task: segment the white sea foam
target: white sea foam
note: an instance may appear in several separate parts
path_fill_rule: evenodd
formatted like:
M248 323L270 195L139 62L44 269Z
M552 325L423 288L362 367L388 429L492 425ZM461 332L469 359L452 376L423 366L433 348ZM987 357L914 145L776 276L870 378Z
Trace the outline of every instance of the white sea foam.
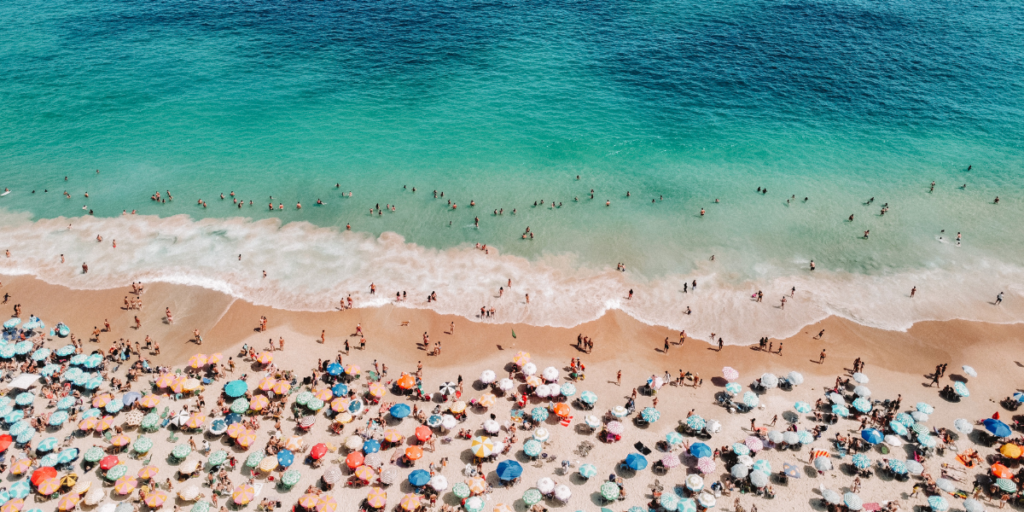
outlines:
M35 276L47 282L79 289L100 289L124 286L135 280L195 285L223 292L258 304L293 310L327 311L336 308L340 299L352 293L358 307L373 307L394 301L396 290L409 293L404 307L425 308L482 321L570 327L602 316L608 310L619 309L645 323L686 330L691 337L708 339L713 331L728 343L749 343L761 336L788 337L807 324L835 315L877 328L903 330L918 321L961 319L1008 323L1024 320L1024 269L989 259L949 268L928 268L878 275L798 270L765 264L756 270L761 280L736 279L718 263L708 263L691 274L648 277L580 265L572 254L551 255L534 260L464 247L437 250L408 243L392 232L376 237L298 222L283 225L275 219L252 221L244 218L194 220L184 215L162 218L151 216L30 220L27 215L0 212L0 235L13 257L0 259L0 274ZM496 307L496 319L479 319L480 306ZM757 290L765 291L765 302L756 304L750 297ZM1007 293L1000 307L991 304L999 290ZM683 294L683 284L698 280L697 289ZM435 290L439 300L428 304L425 297ZM375 297L368 294L371 281L378 288ZM778 307L784 293L788 301L784 311ZM81 273L81 263L89 262L89 273ZM913 286L919 289L915 299L908 296ZM796 298L788 298L790 288L797 287ZM625 298L629 289L636 291L632 301ZM497 298L501 286L507 287L504 297Z

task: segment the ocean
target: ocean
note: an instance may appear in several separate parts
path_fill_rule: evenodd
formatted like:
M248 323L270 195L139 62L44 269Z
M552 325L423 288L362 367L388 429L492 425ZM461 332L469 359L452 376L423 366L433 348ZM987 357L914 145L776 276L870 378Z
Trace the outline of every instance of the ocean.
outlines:
M134 280L186 283L217 289L254 302L289 309L330 310L351 293L362 308L385 303L406 290L406 307L430 308L482 321L574 326L617 308L647 323L682 329L701 339L716 331L728 343L748 343L761 336L784 336L832 314L886 329L905 329L917 321L954 319L1016 323L1024 312L1024 239L1020 225L1024 179L1024 12L1016 2L718 1L583 2L571 1L366 2L220 1L164 2L8 0L0 4L0 174L0 237L13 256L0 259L0 274L28 274L78 289L124 286ZM495 319L476 319L481 306L496 307ZM990 304L1001 290L1008 296L999 308ZM765 291L765 303L750 300L756 290ZM796 287L784 310L778 303Z

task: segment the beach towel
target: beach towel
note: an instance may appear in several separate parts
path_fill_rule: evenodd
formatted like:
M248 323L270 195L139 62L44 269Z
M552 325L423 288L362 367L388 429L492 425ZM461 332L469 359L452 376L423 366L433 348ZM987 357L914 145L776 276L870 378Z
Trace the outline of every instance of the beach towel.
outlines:
M568 416L560 421L561 426L566 427L570 425L573 420L574 416Z

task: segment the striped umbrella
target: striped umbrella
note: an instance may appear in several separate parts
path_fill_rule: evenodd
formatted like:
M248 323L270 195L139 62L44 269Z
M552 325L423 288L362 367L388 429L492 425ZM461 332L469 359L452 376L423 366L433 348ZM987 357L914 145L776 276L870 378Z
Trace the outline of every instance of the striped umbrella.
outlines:
M240 505L248 504L254 498L254 488L250 485L244 484L241 485L232 492L232 499L235 504Z
M532 506L535 504L540 502L542 498L541 492L537 489L531 488L524 492L522 499L527 506Z
M943 512L949 510L949 504L946 499L940 496L929 496L928 501L929 507L933 510L939 512Z
M403 496L400 502L400 505L403 510L410 511L417 510L421 505L419 498L413 494L407 494Z
M329 495L323 495L318 501L315 507L316 512L336 512L338 505L336 499Z
M37 487L37 492L44 496L48 496L52 494L58 490L61 486L61 480L58 478L50 478L40 483Z
M387 502L387 494L381 487L373 487L369 492L366 498L367 503L373 508L381 509L385 507Z
M156 490L152 490L146 495L145 502L148 507L153 508L158 508L162 506L167 500L168 496L164 491Z
M763 442L757 437L750 436L745 439L744 443L751 451L756 452L763 450Z
M159 473L159 468L156 466L150 465L142 468L138 471L137 475L139 479L147 480Z
M272 391L276 394L282 396L286 394L291 390L291 386L290 382L286 381L280 381L273 385Z
M703 474L709 474L715 471L716 465L713 459L709 457L705 457L698 459L697 467L699 471Z
M659 505L663 508L668 511L673 511L677 509L679 500L679 496L672 492L664 492L659 501Z
M137 486L138 482L136 478L132 476L123 476L115 481L114 488L117 493L122 495L126 495L132 492Z
M58 505L58 509L62 512L66 512L72 510L76 507L80 500L79 494L66 494L59 500Z
M298 502L299 506L305 509L309 510L313 510L319 500L319 495L315 494L305 494L299 498Z
M868 469L871 465L871 461L866 455L857 453L853 456L851 461L854 466L859 469Z

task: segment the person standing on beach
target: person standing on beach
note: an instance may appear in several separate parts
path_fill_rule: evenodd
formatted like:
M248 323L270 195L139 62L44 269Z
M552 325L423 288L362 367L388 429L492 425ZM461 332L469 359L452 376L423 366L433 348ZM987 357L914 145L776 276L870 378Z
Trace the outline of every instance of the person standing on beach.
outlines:
M822 339L825 331L823 328L814 339Z
M664 353L667 355L669 351L670 345L669 339L667 336L664 341Z
M781 302L780 309L784 310L787 300L785 296L784 295L781 299Z
M723 348L724 344L722 338L719 338L718 343L718 351L721 352Z
M633 295L633 291L631 288L628 293L627 300L631 300L631 299Z
M325 330L322 330L320 338L320 343L323 344L325 343ZM283 348L282 349L283 351Z
M916 286L914 286L911 291L910 296L911 298L915 298L914 297L916 293Z
M780 344L779 348L777 352L777 354L781 356L782 354L783 343L781 341Z
M685 341L686 337L685 329L679 332L679 344L682 346Z
M623 371L619 370L617 372L616 382L617 386L621 386L621 382L622 372Z
M995 305L1000 305L1003 299L1004 292L1000 291L996 298Z
M823 349L820 354L818 364L823 364L826 358L826 349Z
M939 383L941 376L939 372L940 371L937 371L933 373L932 380L928 387L932 387L933 385L937 387Z
M815 270L815 265L814 260L811 260L810 263L810 270L813 271Z

